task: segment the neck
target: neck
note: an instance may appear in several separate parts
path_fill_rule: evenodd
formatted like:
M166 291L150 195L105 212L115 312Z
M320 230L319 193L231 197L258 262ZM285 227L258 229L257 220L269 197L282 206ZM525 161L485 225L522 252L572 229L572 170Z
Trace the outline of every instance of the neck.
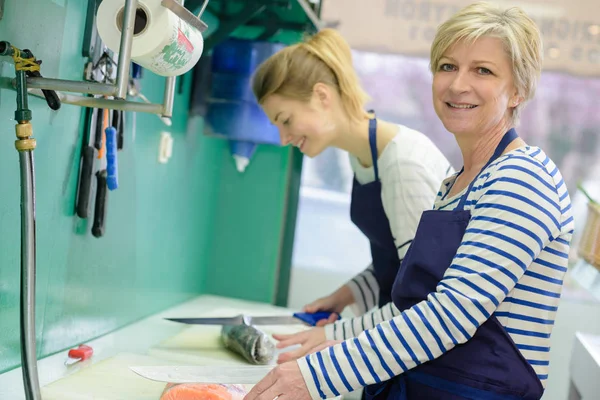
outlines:
M364 167L369 167L373 165L373 161L369 141L369 119L365 117L359 120L352 120L346 116L339 119L337 123L338 129L336 133L336 139L333 143L334 146L345 151L355 156ZM377 119L377 148L381 150L389 140L389 124L383 120Z
M333 143L334 146L347 152L357 157L362 164L366 166L372 165L372 160L369 142L369 121L366 117L357 121L344 116L337 121L337 126L336 139Z
M492 156L495 150L505 134L511 127L508 123L503 121L490 132L482 135L475 135L457 136L456 138L462 154L463 159L464 171L467 174L471 172L477 172L481 170Z

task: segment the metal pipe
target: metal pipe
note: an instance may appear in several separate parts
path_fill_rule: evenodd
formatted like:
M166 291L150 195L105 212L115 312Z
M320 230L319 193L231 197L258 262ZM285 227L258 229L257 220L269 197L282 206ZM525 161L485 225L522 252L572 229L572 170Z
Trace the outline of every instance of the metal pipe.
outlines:
M152 103L145 103L133 101L80 96L67 94L56 92L62 103L85 107L106 109L119 110L133 112L141 112L161 115L163 111L163 105ZM28 92L33 95L39 97L43 97L43 93L38 89L29 89Z
M114 85L94 82L78 81L65 80L48 78L27 78L27 85L31 88L70 92L77 93L92 94L110 96L114 95L116 89Z
M35 139L31 138L32 132L30 121L32 117L31 112L28 108L28 99L26 73L24 69L17 69L16 73L17 107L15 113L17 124L15 128L17 138L15 146L19 153L21 189L21 267L20 298L20 336L21 366L26 400L41 400L37 366L36 336L35 321L36 242L35 229L35 197L33 151L35 147Z
M22 370L26 400L41 400L41 392L39 384L37 364L35 317L36 268L35 199L34 166L33 151L19 151L21 186L21 297L20 302L21 324L20 328L21 336L21 348Z
M204 12L208 4L208 1L210 0L205 0L199 12L197 17L200 18Z
M321 30L325 28L326 24L322 21L320 19L310 6L307 0L296 0L296 1L301 7L304 11L306 15L313 25L317 30Z
M131 57L132 45L135 24L135 20L138 3L138 0L126 0L123 16L123 21L117 68L116 87L114 94L115 97L119 99L125 99L127 95Z
M176 77L172 76L166 78L164 97L163 100L163 108L162 117L172 118L174 102L175 91L176 83Z

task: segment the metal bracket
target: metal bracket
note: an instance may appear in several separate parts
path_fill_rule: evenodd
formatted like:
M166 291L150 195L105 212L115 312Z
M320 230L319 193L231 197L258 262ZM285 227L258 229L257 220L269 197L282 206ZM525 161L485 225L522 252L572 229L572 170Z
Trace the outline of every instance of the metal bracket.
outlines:
M263 11L267 8L267 4L260 4L252 2L249 2L245 4L243 9L232 18L226 21L221 22L217 30L210 35L205 41L204 48L204 52L208 52L216 45L227 38L235 29L245 24L255 16Z
M282 28L282 27L277 14L271 10L267 9L263 14L265 18L266 22L263 24L264 30L256 39L258 41L265 41L269 39L278 33Z
M207 30L208 26L202 21L187 9L175 0L162 0L161 5L169 9L181 19L200 31L203 32ZM207 1L205 1L205 5L203 7L203 11L206 6Z

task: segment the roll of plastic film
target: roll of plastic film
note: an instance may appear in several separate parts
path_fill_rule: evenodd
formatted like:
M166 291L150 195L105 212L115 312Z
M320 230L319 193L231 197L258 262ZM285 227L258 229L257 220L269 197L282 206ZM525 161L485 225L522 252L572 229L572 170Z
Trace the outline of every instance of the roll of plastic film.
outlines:
M179 76L189 71L198 61L202 54L204 43L201 32L179 18L171 11L161 5L161 0L138 0L133 37L131 57L135 63L161 76ZM115 52L119 51L123 21L125 0L103 0L100 5L96 17L96 22L99 35L108 48Z

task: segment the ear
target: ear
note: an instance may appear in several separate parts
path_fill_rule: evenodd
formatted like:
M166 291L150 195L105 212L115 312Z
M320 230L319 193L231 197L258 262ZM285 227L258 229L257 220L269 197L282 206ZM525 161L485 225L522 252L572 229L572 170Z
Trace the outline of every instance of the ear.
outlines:
M517 93L515 93L511 98L509 102L509 108L515 108L523 102L524 98Z
M313 94L316 101L324 107L327 108L331 106L332 98L332 93L331 89L328 85L319 82L314 85L313 90Z

